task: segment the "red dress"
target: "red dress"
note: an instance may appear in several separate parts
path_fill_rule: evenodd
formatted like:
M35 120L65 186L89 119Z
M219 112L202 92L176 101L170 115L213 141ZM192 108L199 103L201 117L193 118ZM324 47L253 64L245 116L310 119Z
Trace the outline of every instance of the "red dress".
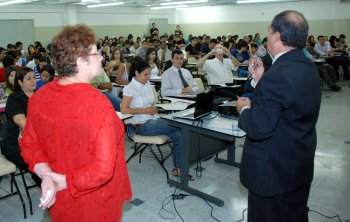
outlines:
M68 188L57 193L57 200L49 211L52 221L80 221L119 221L122 208L122 202L131 198L131 188L125 160L124 139L124 125L118 117L112 105L104 95L89 84L81 83L66 85L59 85L56 79L30 97L26 125L20 145L23 158L29 165L31 171L37 163L47 162L54 172L65 174Z

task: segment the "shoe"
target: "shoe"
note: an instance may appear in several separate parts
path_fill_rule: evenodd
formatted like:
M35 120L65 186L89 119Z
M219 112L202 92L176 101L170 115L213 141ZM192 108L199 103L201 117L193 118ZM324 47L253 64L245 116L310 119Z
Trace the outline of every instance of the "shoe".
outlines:
M172 171L172 175L176 177L180 177L180 169L178 168L173 168ZM194 181L195 180L193 176L189 174L188 177L188 181Z
M336 91L337 92L341 90L341 87L335 85L335 87L334 85L331 89L332 91Z

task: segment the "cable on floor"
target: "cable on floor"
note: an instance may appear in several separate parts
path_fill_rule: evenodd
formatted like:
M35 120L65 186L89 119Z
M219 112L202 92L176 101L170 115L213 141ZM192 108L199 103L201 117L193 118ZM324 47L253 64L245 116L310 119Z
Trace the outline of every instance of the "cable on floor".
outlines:
M350 219L343 221L341 220L339 215L332 216L328 216L315 210L313 210L309 209L309 212L314 212L328 219L330 219L337 218L339 222L350 222Z

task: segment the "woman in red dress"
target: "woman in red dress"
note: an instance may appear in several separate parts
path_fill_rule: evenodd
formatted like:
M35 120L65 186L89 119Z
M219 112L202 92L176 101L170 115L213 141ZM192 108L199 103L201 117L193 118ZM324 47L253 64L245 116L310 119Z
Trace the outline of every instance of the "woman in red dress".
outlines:
M52 56L59 78L55 79L33 95L29 100L28 115L26 125L20 145L23 158L29 165L29 169L36 173L42 180L42 201L39 207L43 209L49 208L50 218L54 221L119 221L121 217L123 201L130 199L131 195L130 183L125 160L124 143L124 127L121 121L117 116L112 105L105 96L89 84L90 80L101 73L101 63L102 57L96 49L94 32L85 25L66 26L52 41Z

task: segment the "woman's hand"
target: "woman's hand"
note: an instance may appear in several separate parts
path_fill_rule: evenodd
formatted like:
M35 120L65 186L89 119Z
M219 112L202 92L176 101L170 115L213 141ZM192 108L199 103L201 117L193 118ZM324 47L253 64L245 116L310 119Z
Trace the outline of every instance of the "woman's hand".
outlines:
M63 190L67 188L66 177L66 175L56 173L52 172L46 172L44 175L49 177L55 184L57 191L59 191Z
M145 108L145 114L152 115L153 115L157 113L157 107L154 105L150 106L152 107Z
M42 209L46 209L49 208L55 203L56 199L56 195L57 191L58 191L54 182L49 176L44 176L42 177L41 190L41 202L38 207ZM48 197L46 196L49 195Z

